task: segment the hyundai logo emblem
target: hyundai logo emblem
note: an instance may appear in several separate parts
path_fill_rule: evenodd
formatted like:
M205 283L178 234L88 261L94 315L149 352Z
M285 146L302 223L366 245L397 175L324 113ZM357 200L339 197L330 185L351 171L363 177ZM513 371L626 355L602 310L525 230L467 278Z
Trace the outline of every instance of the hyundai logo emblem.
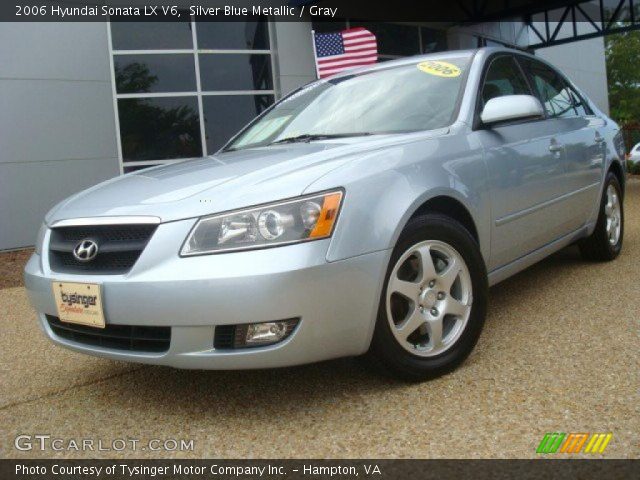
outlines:
M73 251L73 255L75 259L81 262L90 262L97 256L98 252L98 246L96 242L92 240L88 239L83 239L74 247Z

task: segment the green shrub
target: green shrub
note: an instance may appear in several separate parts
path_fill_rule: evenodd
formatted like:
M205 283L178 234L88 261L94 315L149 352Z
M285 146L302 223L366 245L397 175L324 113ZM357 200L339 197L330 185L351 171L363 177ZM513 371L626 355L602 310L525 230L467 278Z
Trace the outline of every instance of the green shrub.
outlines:
M635 166L633 166L632 173L636 175L640 175L640 162L636 162Z

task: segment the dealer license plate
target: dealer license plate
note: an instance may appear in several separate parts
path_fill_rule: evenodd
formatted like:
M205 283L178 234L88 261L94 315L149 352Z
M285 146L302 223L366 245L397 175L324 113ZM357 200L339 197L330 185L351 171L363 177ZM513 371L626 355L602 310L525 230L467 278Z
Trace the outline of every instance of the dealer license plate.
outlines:
M52 287L59 319L64 322L79 324L100 328L105 328L105 322L102 304L100 284L61 282L52 282Z

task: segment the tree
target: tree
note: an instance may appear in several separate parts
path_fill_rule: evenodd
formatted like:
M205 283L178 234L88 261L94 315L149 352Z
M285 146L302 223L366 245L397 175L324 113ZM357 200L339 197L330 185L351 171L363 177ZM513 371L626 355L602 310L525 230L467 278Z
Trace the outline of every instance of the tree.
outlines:
M640 31L632 31L609 36L605 38L606 60L609 92L610 110L612 118L622 125L640 125Z

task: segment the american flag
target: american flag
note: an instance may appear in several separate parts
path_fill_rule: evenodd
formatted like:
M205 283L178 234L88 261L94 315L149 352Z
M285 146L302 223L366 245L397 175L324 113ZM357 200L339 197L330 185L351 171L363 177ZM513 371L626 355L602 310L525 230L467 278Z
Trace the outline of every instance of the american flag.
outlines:
M323 78L350 68L374 64L377 60L377 43L375 35L363 27L357 27L344 30L337 33L330 33L314 34L316 69L319 78Z

